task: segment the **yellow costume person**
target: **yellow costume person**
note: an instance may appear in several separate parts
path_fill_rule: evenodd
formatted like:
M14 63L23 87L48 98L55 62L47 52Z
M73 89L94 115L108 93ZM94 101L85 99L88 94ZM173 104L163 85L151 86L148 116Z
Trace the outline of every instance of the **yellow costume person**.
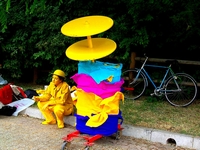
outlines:
M64 123L63 118L65 115L69 115L73 113L73 104L72 100L71 95L68 84L65 82L64 81L65 77L65 73L61 70L55 70L52 77L52 83L51 81L48 87L42 95L38 96L34 96L33 99L38 102L37 104L44 117L46 120L41 123L45 125L50 124L56 124L56 120L57 122L58 128L62 128L64 127ZM56 118L54 118L53 114L54 112L54 114Z

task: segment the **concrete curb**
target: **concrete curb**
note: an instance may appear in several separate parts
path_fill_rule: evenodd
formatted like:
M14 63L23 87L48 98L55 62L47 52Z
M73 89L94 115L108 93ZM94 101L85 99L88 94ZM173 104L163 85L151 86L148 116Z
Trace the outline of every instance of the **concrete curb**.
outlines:
M130 136L135 138L144 139L153 142L158 142L164 144L171 144L177 146L194 149L199 150L200 150L200 137L196 137L188 135L175 133L171 132L154 129L149 128L137 127L132 126L123 124L122 127L124 128L122 134L126 136ZM38 108L34 107L30 107L19 113L23 115L28 115L28 116L40 119L44 119L43 115L41 113ZM71 125L71 126L75 126L75 117L73 116L66 116L64 119L65 123Z

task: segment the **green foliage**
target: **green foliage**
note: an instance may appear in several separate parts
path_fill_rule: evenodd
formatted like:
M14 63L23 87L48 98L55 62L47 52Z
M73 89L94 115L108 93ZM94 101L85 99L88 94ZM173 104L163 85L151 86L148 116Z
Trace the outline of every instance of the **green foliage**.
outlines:
M0 43L1 41L0 50L3 55L3 67L9 76L13 78L20 78L24 69L31 69L35 68L53 70L59 68L63 69L70 76L77 71L77 62L74 61L67 58L65 54L67 47L81 39L77 38L68 37L62 34L60 30L64 24L73 19L90 15L103 15L111 17L114 21L114 24L112 28L96 36L109 38L115 41L118 49L109 56L117 59L125 65L123 66L129 66L130 60L129 58L132 51L136 52L138 56L148 52L148 57L170 58L181 59L188 59L187 57L198 59L196 55L199 49L199 41L200 31L199 27L200 21L199 17L200 7L200 2L196 0L183 2L179 0L174 1L170 0L163 0L159 1L149 0L123 0L113 1L115 0L89 1L85 2L74 0L65 1L61 0L57 1L35 0L30 1L22 0L17 2L12 0L4 0L0 2L0 24L1 28ZM181 54L187 54L184 56Z
M7 0L6 7L6 11L7 13L9 9L11 4L11 0Z
M23 11L19 11L16 15L15 13L19 7L17 4L10 9L9 22L8 30L6 32L2 37L3 44L1 45L4 57L3 60L3 67L5 70L9 70L9 74L10 74L12 78L20 78L24 68L28 68L33 69L34 67L46 69L50 69L61 68L67 72L72 70L73 65L69 67L65 67L64 60L68 58L64 57L67 45L69 45L75 41L70 38L63 36L60 31L61 26L66 22L62 21L67 19L67 16L60 15L59 7L50 6L44 10L42 9L35 9L35 13L31 15L25 15ZM26 6L21 6L22 10L26 10ZM69 58L67 62L71 60L69 60Z
M0 25L1 29L0 32L3 32L4 33L7 28L7 21L6 10L4 6L5 6L5 5L4 1L0 1Z

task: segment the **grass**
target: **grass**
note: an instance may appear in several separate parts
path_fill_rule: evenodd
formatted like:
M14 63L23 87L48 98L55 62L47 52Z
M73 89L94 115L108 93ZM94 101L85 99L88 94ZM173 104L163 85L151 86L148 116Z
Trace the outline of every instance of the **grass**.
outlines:
M123 123L138 126L151 128L164 130L173 132L186 134L196 136L200 136L200 100L195 100L192 104L187 107L175 107L171 105L166 100L158 97L144 96L137 100L129 100L125 99L124 104L120 101L120 107L124 121ZM18 83L15 85L21 86L24 90L29 89L43 89L45 85L41 85L25 84Z
M139 126L151 128L164 130L173 132L186 134L196 136L200 136L200 105L200 101L199 100L195 100L192 104L187 107L175 107L171 105L165 100L160 99L155 97L147 96L148 97L143 97L137 100L125 100L123 105L121 102L120 106L124 120L124 123L136 126Z

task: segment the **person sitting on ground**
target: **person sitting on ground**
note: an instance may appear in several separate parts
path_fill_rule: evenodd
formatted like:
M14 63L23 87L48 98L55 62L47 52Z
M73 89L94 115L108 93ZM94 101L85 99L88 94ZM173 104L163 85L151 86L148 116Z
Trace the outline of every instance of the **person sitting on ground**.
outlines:
M69 115L73 113L74 106L73 103L69 87L69 85L64 81L65 77L65 73L61 70L57 69L59 70L55 70L52 77L52 80L47 88L43 94L39 96L34 96L33 98L37 103L37 105L39 109L43 115L45 119L46 120L41 123L44 125L52 124L56 124L57 122L58 128L64 128L64 117L65 115ZM53 115L54 112L55 118Z

